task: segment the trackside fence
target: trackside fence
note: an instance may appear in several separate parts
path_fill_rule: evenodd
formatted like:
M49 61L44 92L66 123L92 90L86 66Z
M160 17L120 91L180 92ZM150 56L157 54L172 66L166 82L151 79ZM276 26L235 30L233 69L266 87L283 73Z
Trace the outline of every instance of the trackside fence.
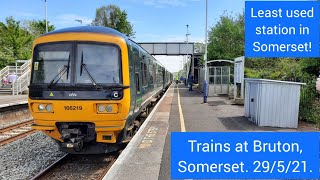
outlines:
M316 88L316 78L307 78L309 79L304 79L301 81L307 84L304 86L302 86L300 98L300 103L299 118L302 120L315 123L320 127L320 93Z

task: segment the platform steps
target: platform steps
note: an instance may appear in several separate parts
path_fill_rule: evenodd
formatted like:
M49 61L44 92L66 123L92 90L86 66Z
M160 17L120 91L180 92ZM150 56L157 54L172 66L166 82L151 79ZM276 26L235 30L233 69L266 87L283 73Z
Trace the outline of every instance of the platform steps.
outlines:
M0 87L0 94L6 94L11 95L12 93L12 89L10 85L10 87L6 86L7 87Z

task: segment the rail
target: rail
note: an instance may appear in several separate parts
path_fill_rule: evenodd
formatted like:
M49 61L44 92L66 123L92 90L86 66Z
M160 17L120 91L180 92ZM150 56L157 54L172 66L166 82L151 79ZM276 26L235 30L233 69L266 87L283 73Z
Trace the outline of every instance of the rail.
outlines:
M27 136L28 135L38 131L37 130L31 129L31 124L33 123L33 119L30 120L16 124L0 129L0 146L2 146L9 143Z
M122 150L120 150L115 152L107 154L91 155L82 156L84 155L78 155L66 154L53 163L32 178L28 178L33 180L38 179L65 179L65 177L72 177L73 175L77 175L84 179L95 179L102 180L111 167L115 162L119 155L121 154ZM65 171L61 171L62 168ZM94 171L91 170L94 169Z

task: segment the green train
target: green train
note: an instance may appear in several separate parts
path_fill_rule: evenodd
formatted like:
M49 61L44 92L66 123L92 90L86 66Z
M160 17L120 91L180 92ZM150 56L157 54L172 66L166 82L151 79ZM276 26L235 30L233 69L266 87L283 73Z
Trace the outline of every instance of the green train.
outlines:
M174 79L172 75L165 67L130 38L111 28L88 26L81 26L52 31L37 38L34 43L32 63L31 80L29 90L29 107L35 121L32 127L42 131L57 141L63 151L70 153L90 154L105 153L117 150L123 144L129 141L137 131L154 103L158 100Z

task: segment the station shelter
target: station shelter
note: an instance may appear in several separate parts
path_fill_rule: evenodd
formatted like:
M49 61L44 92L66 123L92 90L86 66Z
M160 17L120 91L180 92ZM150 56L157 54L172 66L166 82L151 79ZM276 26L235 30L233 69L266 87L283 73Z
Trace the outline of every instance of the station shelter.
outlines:
M232 72L231 71L234 61L232 60L210 60L208 61L207 62L207 81L209 86L208 87L208 96L229 95L231 96L233 92ZM204 76L205 70L203 65L200 65L197 67L199 72L198 77L199 87L200 91L203 91Z

